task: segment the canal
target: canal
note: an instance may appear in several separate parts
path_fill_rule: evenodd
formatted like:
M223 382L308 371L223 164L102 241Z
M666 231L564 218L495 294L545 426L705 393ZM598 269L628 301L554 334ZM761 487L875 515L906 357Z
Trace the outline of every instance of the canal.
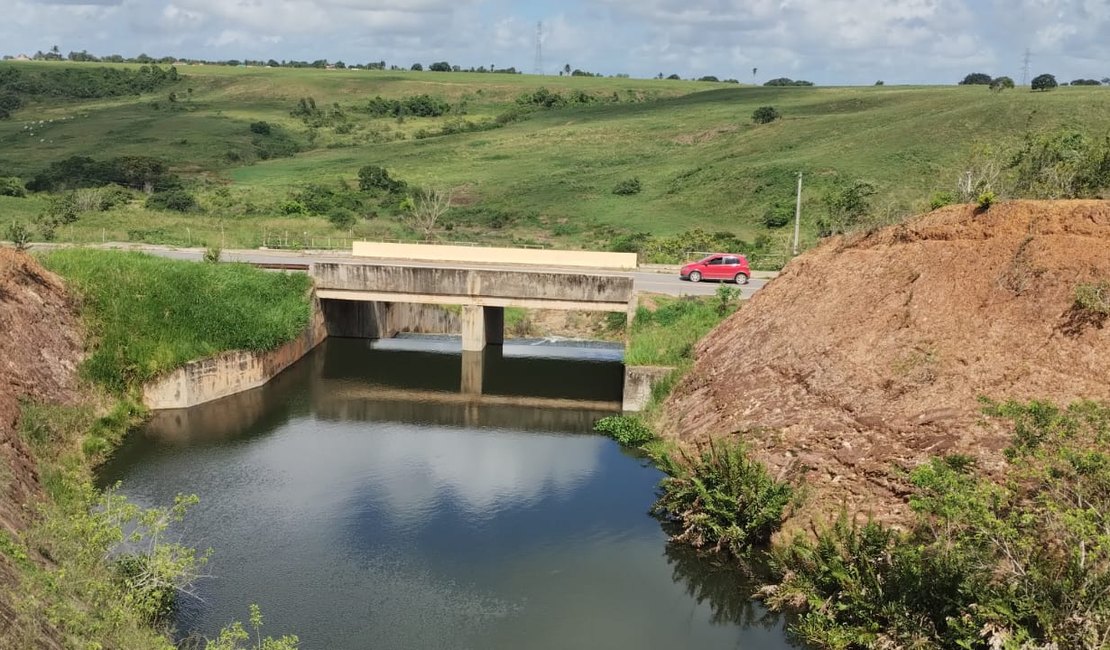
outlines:
M177 493L196 493L200 499L178 532L186 543L215 551L195 599L184 599L177 623L180 632L212 636L232 619L246 620L248 603L259 603L267 620L264 634L297 633L304 649L739 648L770 650L789 648L781 621L750 600L741 575L668 543L659 522L648 514L661 474L640 457L591 432L593 422L619 408L622 372L619 349L512 343L482 358L481 396L460 394L462 363L457 340L401 339L377 342L331 339L263 388L191 409L157 414L143 429L134 432L101 472L102 483L122 482L122 493L142 505L170 504Z

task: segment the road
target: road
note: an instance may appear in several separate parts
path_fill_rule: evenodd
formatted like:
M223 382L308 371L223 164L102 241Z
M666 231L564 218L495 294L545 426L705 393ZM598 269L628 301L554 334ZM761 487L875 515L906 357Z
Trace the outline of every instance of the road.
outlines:
M314 262L369 263L396 264L421 267L443 266L433 262L420 262L404 260L385 260L366 258L355 258L349 253L337 251L316 251L302 252L246 249L236 250L223 250L222 260L266 264L310 264ZM668 273L649 271L617 271L601 269L538 268L528 267L529 271L574 272L629 276L634 279L634 290L638 293L651 293L675 296L690 295L713 295L720 283L707 281L696 283L680 280L675 272ZM109 244L100 247L142 251L151 254L174 259L200 261L205 250L151 245ZM762 278L754 278L740 288L744 297L749 298L769 280ZM504 269L504 266L450 263L453 268ZM64 246L64 244L50 245L35 244L34 249L44 249Z

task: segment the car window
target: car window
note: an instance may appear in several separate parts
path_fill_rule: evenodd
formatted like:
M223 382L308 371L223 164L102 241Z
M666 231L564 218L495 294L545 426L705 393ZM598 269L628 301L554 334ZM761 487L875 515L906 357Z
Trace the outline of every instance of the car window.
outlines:
M707 265L718 265L722 264L722 258L718 257L717 257L710 259L707 263Z
M735 257L727 257L723 259L725 265L739 265L739 260Z

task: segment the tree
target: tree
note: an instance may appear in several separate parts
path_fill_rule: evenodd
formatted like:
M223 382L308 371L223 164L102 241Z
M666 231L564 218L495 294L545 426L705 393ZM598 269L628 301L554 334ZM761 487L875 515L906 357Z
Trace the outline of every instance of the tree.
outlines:
M1082 78L1071 81L1070 85L1075 86L1097 86L1101 85L1101 82L1095 79L1085 79Z
M756 109L752 115L752 120L757 124L768 124L780 118L781 114L772 106L764 106Z
M1009 76L1001 76L992 80L989 86L989 89L994 92L1000 92L1006 89L1013 89L1015 86L1014 82Z
M1054 76L1050 74L1041 74L1034 78L1031 83L1031 89L1034 91L1048 91L1056 88L1058 84Z
M452 68L450 64L444 60L440 62L435 62L429 65L429 71L442 72L451 72Z
M404 191L406 187L406 183L402 180L392 178L386 168L376 165L367 165L362 167L358 170L359 190L369 192L384 191L393 194L399 193Z
M874 85L877 86L884 86L885 84L886 83L882 80L877 80Z
M668 80L679 80L682 78L677 74L672 74L668 76L667 77Z
M707 75L699 78L698 81L709 82L719 82L719 78L715 76L711 75Z
M413 196L406 198L402 205L406 212L405 220L408 226L423 235L425 240L430 239L438 225L440 220L450 207L454 192L435 189L418 190Z
M992 79L991 75L984 73L970 73L963 80L959 82L959 85L990 85Z
M413 63L410 69L412 71L423 71L423 67L422 64L418 63Z
M1110 77L1106 77L1101 79L1102 84L1106 85L1110 85Z
M563 69L563 72L568 75L571 73L571 67L569 63L566 63Z

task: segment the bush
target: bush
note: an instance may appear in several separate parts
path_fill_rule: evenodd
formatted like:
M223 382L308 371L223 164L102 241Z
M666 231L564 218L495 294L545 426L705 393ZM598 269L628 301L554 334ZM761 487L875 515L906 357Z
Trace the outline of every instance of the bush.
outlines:
M1013 79L1007 76L1001 76L990 81L989 89L995 92L1000 92L1006 89L1013 89L1015 86Z
M26 249L31 239L31 234L28 228L24 224L17 222L10 222L5 230L5 238L13 243L16 250L22 251Z
M342 230L346 230L354 226L357 221L355 213L348 209L340 207L335 207L328 211L327 216L328 221L335 227Z
M757 108L753 113L752 118L753 122L757 124L766 124L778 120L781 116L777 109L771 106L765 106Z
M192 211L198 208L198 204L195 197L187 191L179 189L175 189L161 192L156 192L146 199L145 205L148 209L165 210L180 212L187 212Z
M794 500L793 489L788 485L774 480L763 465L750 457L743 443L734 440L712 442L694 458L684 454L677 460L666 454L660 460L662 468L669 476L660 483L661 494L653 508L654 512L674 519L681 530L671 538L699 548L709 548L743 558L754 548L766 545L775 531L780 527L785 512Z
M642 189L641 181L637 178L632 178L620 181L613 188L612 193L618 195L632 195L640 193Z
M637 447L651 441L656 438L655 433L638 418L629 416L619 415L603 418L596 423L594 427L595 431L606 434L624 446Z
M1008 161L1007 166L1013 176L1013 191L1023 198L1049 199L1092 198L1099 196L1110 184L1110 139L1092 140L1081 132L1064 130L1058 132L1027 135L1021 146Z
M0 177L0 196L4 196L21 198L26 196L26 192L20 179L16 177Z
M271 135L271 127L269 123L265 121L257 121L250 123L249 128L250 132L261 135Z
M1041 74L1034 78L1031 83L1031 89L1034 91L1048 91L1056 88L1058 84L1054 76L1050 74Z
M364 197L358 192L348 188L343 181L333 186L318 184L311 184L306 186L294 193L292 200L304 206L307 213L322 215L328 215L335 207L357 212L362 210ZM291 203L289 207L294 207Z
M984 212L990 209L990 208L995 202L997 198L993 191L986 191L979 194L976 201L977 205L977 210L980 212Z
M957 198L953 192L946 191L942 191L934 194L930 200L930 209L935 210L957 202Z
M764 83L764 86L772 87L797 86L814 86L813 82L802 80L793 80L789 78L775 78Z
M222 253L221 247L211 246L206 248L203 254L203 261L207 263L218 263L221 261Z
M828 236L847 232L858 226L871 209L870 198L877 193L875 187L869 183L862 181L857 181L851 184L842 185L833 189L823 198L827 211L827 216L818 220L818 228L820 236Z
M1098 317L1104 318L1110 316L1110 281L1103 280L1099 282L1079 284L1074 291L1074 309Z
M358 170L359 190L372 192L383 191L392 194L402 193L407 189L407 185L404 181L392 178L386 168L376 165L365 165Z
M776 229L781 228L789 224L794 216L792 209L782 206L775 206L765 211L761 220L764 226L771 229Z

